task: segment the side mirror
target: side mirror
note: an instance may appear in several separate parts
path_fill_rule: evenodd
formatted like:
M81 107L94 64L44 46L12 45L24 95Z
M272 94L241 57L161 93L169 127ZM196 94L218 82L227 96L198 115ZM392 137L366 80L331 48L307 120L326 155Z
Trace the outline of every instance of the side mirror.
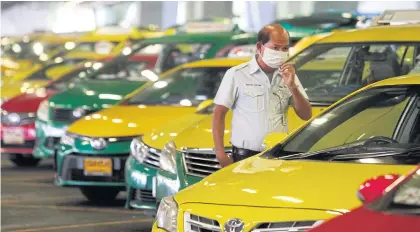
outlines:
M357 192L357 197L364 203L370 203L374 201L384 194L386 188L396 181L400 176L395 174L390 174L372 178L366 181L362 184L360 186L358 191Z
M267 135L264 140L264 149L268 149L274 146L279 143L283 142L284 140L288 135L287 133L281 132L275 132Z
M206 100L201 102L196 109L196 112L198 112L212 105L213 103L213 99L209 100Z

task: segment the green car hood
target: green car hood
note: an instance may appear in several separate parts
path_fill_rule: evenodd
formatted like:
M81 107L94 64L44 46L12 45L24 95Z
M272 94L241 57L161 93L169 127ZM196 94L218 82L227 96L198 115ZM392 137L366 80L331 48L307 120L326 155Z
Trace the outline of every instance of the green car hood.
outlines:
M97 109L106 108L122 100L124 96L132 92L147 82L137 82L121 80L115 81L116 80L109 81L88 80L77 83L73 87L53 96L50 100L50 104L52 104L57 108L74 108L82 106L89 108L95 108Z

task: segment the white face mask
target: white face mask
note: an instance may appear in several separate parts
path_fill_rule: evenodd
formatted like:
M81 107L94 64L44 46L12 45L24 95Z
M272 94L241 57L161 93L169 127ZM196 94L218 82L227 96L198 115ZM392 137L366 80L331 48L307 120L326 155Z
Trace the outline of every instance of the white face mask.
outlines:
M261 57L263 62L270 67L275 69L280 67L288 58L289 53L287 52L282 51L278 51L265 47L264 48L264 52L262 56Z

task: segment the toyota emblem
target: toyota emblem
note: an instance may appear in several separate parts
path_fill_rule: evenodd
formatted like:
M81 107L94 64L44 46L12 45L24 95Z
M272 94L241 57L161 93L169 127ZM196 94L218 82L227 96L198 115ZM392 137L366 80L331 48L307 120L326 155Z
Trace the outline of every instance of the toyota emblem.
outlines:
M95 138L90 141L90 145L93 146L91 147L97 150L102 150L106 147L107 143L105 139L101 138Z
M224 225L224 228L225 232L243 232L244 230L244 222L241 220L236 218L228 220Z

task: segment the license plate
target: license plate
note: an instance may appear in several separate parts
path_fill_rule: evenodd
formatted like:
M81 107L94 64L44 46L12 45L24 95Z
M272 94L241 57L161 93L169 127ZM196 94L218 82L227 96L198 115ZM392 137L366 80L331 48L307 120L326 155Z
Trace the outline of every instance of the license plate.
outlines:
M24 130L21 128L3 128L3 142L6 144L22 144L25 142L24 137Z
M96 158L88 158L84 159L84 174L87 176L111 176L112 174L112 159Z

